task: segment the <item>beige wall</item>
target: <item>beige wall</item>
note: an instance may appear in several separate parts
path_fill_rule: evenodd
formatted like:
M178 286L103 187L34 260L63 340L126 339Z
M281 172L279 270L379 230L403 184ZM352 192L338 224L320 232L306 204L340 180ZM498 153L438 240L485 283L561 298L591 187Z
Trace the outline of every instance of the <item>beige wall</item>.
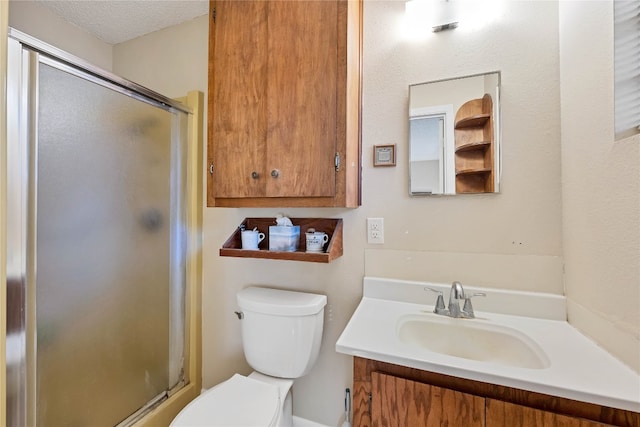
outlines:
M565 248L565 282L568 305L569 321L640 373L640 135L614 142L613 107L613 8L610 1L587 2L562 2L560 6L560 43L562 102L562 140L563 240Z
M364 148L364 216L385 216L385 245L378 247L366 246L366 274L446 281L458 279L475 284L562 293L561 260L560 126L558 73L557 6L551 2L506 2L503 15L496 25L466 33L461 29L431 35L423 40L408 40L403 33L404 2L365 2L364 97L363 116ZM409 198L407 179L407 85L414 83L487 72L500 70L502 82L501 100L503 125L503 168L501 194L429 198ZM370 154L372 144L398 143L398 166L394 168L371 168ZM538 263L555 266L546 277L536 273ZM491 270L485 258L491 258Z
M208 16L204 15L178 26L172 27L113 46L113 67L116 74L136 82L172 98L183 96L188 91L194 89L206 93L207 86L208 48Z
M481 97L485 94L484 87L484 78L479 76L461 79L447 80L434 83L419 84L411 87L409 98L409 108L412 109L424 107L440 106L449 104L453 105L454 115L461 105L473 98Z
M9 10L9 25L14 28L55 46L83 59L107 71L112 71L112 46L92 36L78 27L69 24L48 9L33 1L11 0Z
M297 415L330 425L339 425L342 416L344 388L351 385L351 358L335 353L336 340L360 299L363 275L371 275L448 282L456 279L471 284L563 294L562 186L560 160L560 76L557 2L507 2L502 18L492 26L469 33L458 30L435 34L424 40L408 40L403 33L404 1L366 1L364 10L363 177L363 206L357 209L252 209L204 208L203 385L207 388L229 377L233 372L250 373L242 354L239 323L233 311L237 309L235 295L243 286L257 284L324 293L328 296L323 347L317 365L309 375L295 382L294 410ZM425 198L408 197L408 85L489 71L502 71L503 150L502 194ZM168 96L179 96L192 89L206 91L207 21L205 17L113 47L113 71ZM286 261L218 257L218 249L243 218L251 216L274 216L280 211L294 217L340 217L344 219L344 255L329 265ZM582 301L577 294L587 292L587 313L599 313L591 317L590 324L616 330L618 308L608 304L597 307L599 287L584 289L573 286L573 302ZM372 168L372 146L380 144L398 144L397 168ZM367 217L385 217L385 245L367 245L364 227ZM567 260L572 260L578 246L596 245L587 237L582 242L567 234ZM598 208L600 199L589 193L590 204L576 205L575 210ZM585 267L579 258L568 265L568 277ZM631 302L625 304L626 325L633 325ZM637 223L610 213L619 222L637 228ZM616 227L613 221L597 233L602 237ZM607 249L623 258L628 253L607 244ZM564 191L581 192L575 180L573 186L565 184ZM637 298L638 277L628 290ZM620 359L637 347L616 352ZM612 277L633 279L633 274L623 273ZM590 166L585 163L575 175L581 175ZM588 161L569 157L570 162ZM639 262L631 253L629 262ZM611 273L603 268L601 277ZM617 183L615 195L622 191Z

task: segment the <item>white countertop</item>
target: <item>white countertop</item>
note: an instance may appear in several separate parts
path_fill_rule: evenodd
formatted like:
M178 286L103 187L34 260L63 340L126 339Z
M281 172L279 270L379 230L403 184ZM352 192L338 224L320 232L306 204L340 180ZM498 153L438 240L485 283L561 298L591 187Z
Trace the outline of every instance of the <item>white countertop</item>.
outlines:
M640 376L578 331L565 321L564 300L561 296L465 287L465 292L486 292L488 297L474 299L476 319L464 319L465 322L488 322L507 326L525 334L541 347L550 360L550 367L541 369L528 369L466 359L437 353L402 342L397 335L398 320L405 315L432 313L436 294L422 290L426 286L445 290L445 303L448 299L448 285L374 278L365 278L363 298L336 344L336 350L341 353L454 376L617 408L640 412ZM515 315L511 312L524 312L527 316Z

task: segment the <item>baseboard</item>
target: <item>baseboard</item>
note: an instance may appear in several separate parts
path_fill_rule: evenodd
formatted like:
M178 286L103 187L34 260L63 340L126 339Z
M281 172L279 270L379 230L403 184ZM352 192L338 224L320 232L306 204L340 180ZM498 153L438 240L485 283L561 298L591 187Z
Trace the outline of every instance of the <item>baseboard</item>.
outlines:
M317 423L294 415L293 418L293 426L296 427L330 427L323 424Z

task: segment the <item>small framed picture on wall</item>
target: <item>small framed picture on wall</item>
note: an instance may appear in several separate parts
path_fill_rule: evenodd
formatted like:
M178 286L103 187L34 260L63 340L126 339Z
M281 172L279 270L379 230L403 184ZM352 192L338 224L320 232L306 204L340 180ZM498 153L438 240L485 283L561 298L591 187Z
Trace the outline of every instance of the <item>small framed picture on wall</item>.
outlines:
M395 151L396 145L392 144L393 145L374 145L374 161L373 163L374 167L383 166L396 166L396 155Z

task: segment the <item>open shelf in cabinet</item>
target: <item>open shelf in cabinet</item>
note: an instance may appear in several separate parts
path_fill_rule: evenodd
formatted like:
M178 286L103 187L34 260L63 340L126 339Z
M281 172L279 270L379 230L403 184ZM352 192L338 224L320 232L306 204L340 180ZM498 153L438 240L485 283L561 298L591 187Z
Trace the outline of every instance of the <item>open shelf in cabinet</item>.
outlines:
M456 171L456 176L469 175L484 175L489 174L492 172L491 168L479 168L477 169L469 169Z
M494 140L493 119L493 103L491 95L487 93L480 98L472 99L462 104L455 114L455 158L456 180L456 193L489 193L494 191L494 151L493 144Z
M481 141L477 142L471 142L463 144L455 148L455 152L457 153L469 151L481 150L485 150L492 147L491 146L492 142L490 141Z
M246 218L242 223L247 231L256 228L265 234L265 239L259 243L258 250L250 250L242 249L241 233L239 228L226 240L219 252L220 256L288 260L324 263L328 263L343 255L343 219L321 218L290 218L293 224L300 226L300 233L298 250L294 252L269 251L269 226L276 225L275 218ZM313 228L317 231L325 232L329 238L328 242L324 245L325 253L312 253L306 252L306 239L305 234L309 228Z
M480 127L484 126L486 122L490 119L490 114L478 114L474 115L461 118L455 123L455 129L463 129L476 127Z

